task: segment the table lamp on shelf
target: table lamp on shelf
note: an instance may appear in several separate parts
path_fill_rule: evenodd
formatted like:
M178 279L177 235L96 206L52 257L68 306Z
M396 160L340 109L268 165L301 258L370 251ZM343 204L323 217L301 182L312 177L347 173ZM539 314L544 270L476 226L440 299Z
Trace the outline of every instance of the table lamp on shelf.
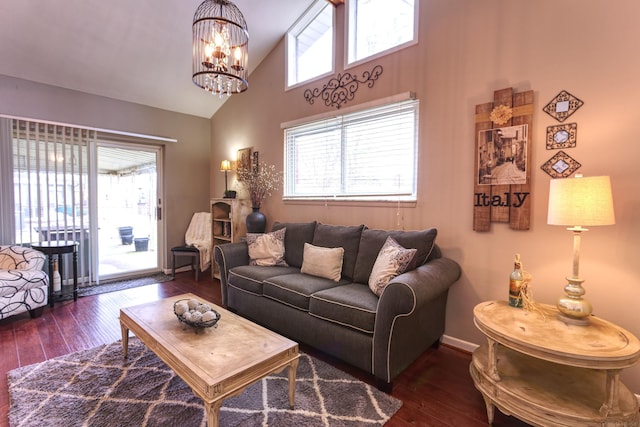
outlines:
M221 171L225 173L225 187L224 198L235 198L236 196L236 191L230 190L228 190L228 180L227 176L228 172L232 170L231 167L231 162L228 160L222 160L220 168L220 172Z
M557 303L560 319L568 323L580 325L585 325L589 324L588 316L592 314L592 305L582 296L586 293L582 285L585 280L579 277L579 264L581 233L589 230L583 226L613 225L615 221L610 180L608 176L587 177L577 174L575 178L557 179L551 179L550 185L547 223L551 225L561 225L570 226L569 230L573 232L573 276L567 277L568 283L565 287L565 295L560 298Z

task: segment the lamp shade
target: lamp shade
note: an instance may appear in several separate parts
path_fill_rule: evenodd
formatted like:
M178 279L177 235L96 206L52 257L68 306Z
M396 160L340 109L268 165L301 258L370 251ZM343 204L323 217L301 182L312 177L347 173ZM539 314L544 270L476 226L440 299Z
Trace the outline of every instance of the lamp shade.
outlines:
M231 169L231 164L229 160L222 160L221 163L220 167L220 171L230 171Z
M594 226L615 224L613 203L610 180L609 176L598 176L596 177L581 177L561 179L551 179L550 185L547 223L553 225L578 226Z

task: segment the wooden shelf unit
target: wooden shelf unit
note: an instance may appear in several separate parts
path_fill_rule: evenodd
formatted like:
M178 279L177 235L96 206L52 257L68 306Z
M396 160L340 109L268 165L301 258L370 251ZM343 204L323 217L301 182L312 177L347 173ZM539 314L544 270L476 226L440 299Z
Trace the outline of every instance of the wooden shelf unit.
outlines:
M210 200L210 206L212 225L212 238L213 246L226 243L234 243L240 241L242 237L246 236L246 217L251 211L249 200L243 199L214 198ZM220 274L213 258L214 251L212 251L212 275L216 278L220 279Z

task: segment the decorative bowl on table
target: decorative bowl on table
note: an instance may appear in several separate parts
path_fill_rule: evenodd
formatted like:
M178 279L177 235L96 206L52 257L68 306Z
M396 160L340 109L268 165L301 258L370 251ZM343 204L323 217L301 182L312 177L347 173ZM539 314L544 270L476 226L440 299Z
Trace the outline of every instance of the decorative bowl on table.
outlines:
M179 321L194 328L197 332L203 329L216 326L221 316L216 310L212 309L210 305L200 302L194 299L180 299L174 303L174 311Z

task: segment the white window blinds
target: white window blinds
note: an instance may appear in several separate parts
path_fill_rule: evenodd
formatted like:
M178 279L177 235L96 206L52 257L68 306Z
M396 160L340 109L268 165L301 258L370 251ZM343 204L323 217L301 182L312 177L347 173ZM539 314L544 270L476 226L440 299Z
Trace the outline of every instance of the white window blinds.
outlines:
M304 198L320 199L335 198L358 200L415 200L416 184L418 101L405 101L337 117L285 128L285 178L284 197L289 199Z

